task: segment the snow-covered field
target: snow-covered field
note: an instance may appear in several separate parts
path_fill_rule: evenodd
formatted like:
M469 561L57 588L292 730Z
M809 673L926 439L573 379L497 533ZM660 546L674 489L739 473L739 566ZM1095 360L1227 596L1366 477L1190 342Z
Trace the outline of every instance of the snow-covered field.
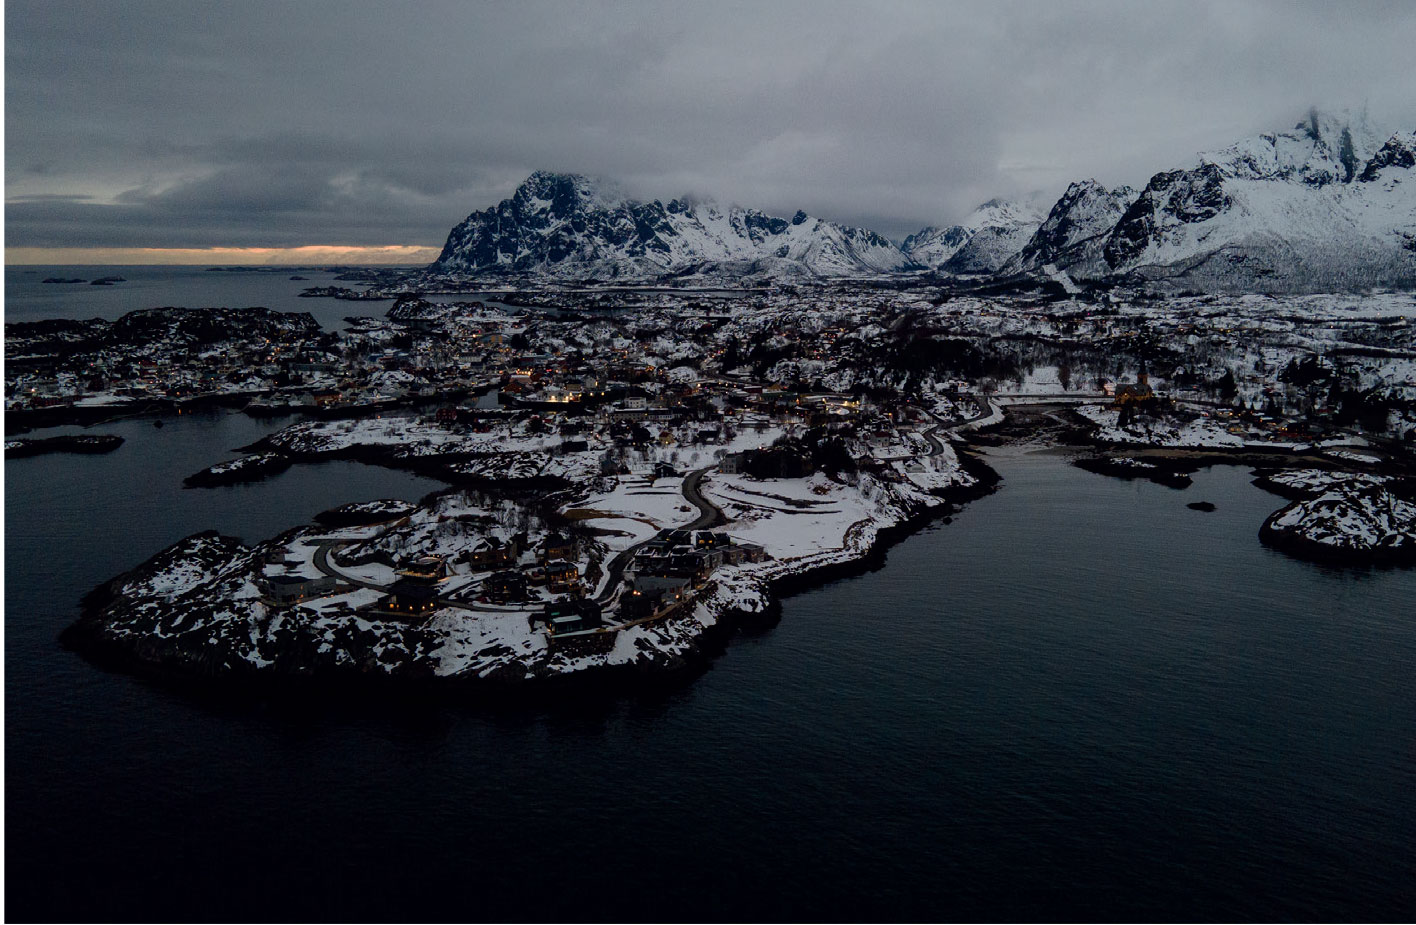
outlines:
M642 476L628 475L605 480L613 482L613 487L603 491L594 491L570 507L571 517L599 530L616 531L599 537L609 550L617 552L651 538L661 530L685 526L699 517L699 511L685 500L682 491L683 477L651 480Z

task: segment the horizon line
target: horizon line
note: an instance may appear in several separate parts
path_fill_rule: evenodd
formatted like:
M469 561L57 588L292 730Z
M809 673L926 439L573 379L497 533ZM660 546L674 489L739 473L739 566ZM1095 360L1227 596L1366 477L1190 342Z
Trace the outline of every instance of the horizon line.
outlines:
M198 248L110 247L50 247L6 246L5 251L5 266L85 265L94 266L179 265L304 266L316 264L339 265L385 265L396 266L433 263L441 253L441 247L417 245L356 246L352 245L305 245L293 247L220 247Z

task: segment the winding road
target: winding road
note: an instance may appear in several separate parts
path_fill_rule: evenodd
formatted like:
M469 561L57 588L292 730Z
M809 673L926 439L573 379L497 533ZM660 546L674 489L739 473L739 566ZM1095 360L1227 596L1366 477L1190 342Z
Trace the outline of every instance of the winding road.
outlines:
M623 550L612 558L606 567L608 578L601 593L594 600L603 607L611 601L619 589L624 570L640 548L653 540L665 538L679 530L695 531L709 529L727 521L722 511L705 498L699 489L702 477L715 466L709 466L695 470L683 479L682 492L685 499L700 511L699 517L686 526L664 528L653 536ZM389 593L390 586L359 579L335 568L329 561L330 552L352 541L328 540L319 543L312 559L313 566L323 574L355 587ZM439 597L436 606L486 613L508 613L506 609L470 603Z
M975 394L971 396L977 413L973 416L957 422L947 424L931 411L921 406L921 410L936 422L935 426L923 431L922 435L931 446L930 457L941 455L945 447L936 435L941 431L955 432L992 416L996 410L989 400ZM978 411L979 407L986 410Z
M639 550L648 543L658 539L662 539L679 530L705 530L726 521L721 511L704 497L699 490L699 485L704 475L714 467L710 466L695 470L685 477L681 488L684 498L700 510L700 516L690 524L680 527L664 528L653 536L627 548L612 558L606 568L609 578L604 585L604 589L596 599L602 606L611 600L620 583L625 568Z

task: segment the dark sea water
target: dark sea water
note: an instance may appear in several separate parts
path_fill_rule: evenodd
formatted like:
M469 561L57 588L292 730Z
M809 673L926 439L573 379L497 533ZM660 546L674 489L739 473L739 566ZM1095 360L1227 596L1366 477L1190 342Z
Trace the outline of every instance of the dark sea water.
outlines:
M204 695L101 670L56 644L88 589L199 528L262 539L344 500L420 496L436 483L349 462L297 467L255 486L183 491L180 480L278 425L227 414L106 425L129 440L111 456L47 456L5 462L6 910L7 918L292 919L1409 919L1416 915L1416 571L1325 570L1262 548L1256 529L1282 501L1253 487L1241 467L1203 469L1186 492L1087 474L1053 453L993 452L1002 490L892 548L882 569L787 598L779 625L735 639L704 675L671 689L528 704L343 695L295 700L267 694ZM1212 515L1186 509L1196 499L1217 504Z
M298 296L303 289L320 286L340 286L356 289L364 288L361 283L336 281L337 271L284 268L268 271L212 271L205 267L135 266L6 266L5 271L5 322L58 318L114 320L129 311L163 307L264 307L277 311L310 312L326 330L342 329L345 316L384 316L392 301L360 302ZM122 276L126 281L107 286L92 286L86 281L108 276ZM46 284L41 281L49 277L86 279L82 284ZM290 280L295 275L306 277L304 281Z

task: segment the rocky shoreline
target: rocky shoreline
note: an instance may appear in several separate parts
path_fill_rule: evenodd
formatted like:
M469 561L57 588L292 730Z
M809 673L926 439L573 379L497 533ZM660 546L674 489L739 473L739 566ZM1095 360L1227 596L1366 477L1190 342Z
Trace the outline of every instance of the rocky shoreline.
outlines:
M1375 457L1365 462L1335 459L1310 449L1261 451L1251 447L1233 448L1113 447L1106 447L1106 454L1075 459L1073 464L1086 470L1123 479L1142 478L1180 490L1192 483L1188 474L1211 465L1253 466L1254 484L1291 502L1265 519L1258 531L1259 540L1266 546L1303 560L1340 567L1416 565L1416 486L1409 464ZM1211 512L1213 505L1202 502L1187 505L1193 509Z
M245 456L236 460L215 464L184 479L184 487L217 487L258 481L287 470L293 462L287 457L277 453L260 453Z
M140 675L202 686L255 683L294 690L335 686L549 693L569 688L621 689L679 683L702 672L739 631L768 627L779 618L782 598L845 577L881 568L890 547L970 501L995 491L999 478L991 468L965 451L958 454L959 466L969 475L970 483L933 492L928 503L913 503L899 520L870 529L856 545L797 563L773 563L721 580L689 614L667 618L653 629L667 635L661 647L640 645L640 655L625 663L585 663L569 671L504 669L447 676L435 675L424 658L432 644L427 628L408 625L361 626L353 619L339 635L337 647L350 657L333 659L310 632L302 633L295 620L272 635L279 654L261 665L233 656L232 642L246 642L223 631L209 635L181 633L184 618L156 617L148 633L115 632L114 608L132 597L135 585L163 583L180 564L196 561L218 573L236 571L307 530L297 527L253 548L210 531L188 537L139 566L100 585L83 598L80 618L60 635L63 645L95 663ZM319 516L325 523L385 520L396 511L362 512L340 508ZM385 657L391 642L416 656L389 669Z
M314 625L259 609L205 631L199 628L224 599L212 595L201 607L192 603L201 593L171 577L178 563L206 559L216 577L252 574L252 564L320 537L318 527L298 527L254 547L211 533L189 537L135 569L105 583L84 598L81 618L61 636L65 645L97 663L141 674L200 684L259 683L308 688L345 685L440 690L551 692L574 688L628 689L682 681L704 670L737 633L775 625L784 597L846 577L880 568L890 547L972 500L996 490L1000 476L965 447L957 447L953 467L966 474L945 487L902 493L887 510L847 530L842 547L716 571L690 609L620 634L614 658L564 655L539 649L532 659L511 653L466 663L470 667L440 674L439 656L451 643L445 627L371 621L345 610ZM1259 530L1263 543L1304 558L1343 564L1416 562L1410 541L1384 539L1380 524L1367 544L1332 543L1315 524L1346 523L1352 514L1350 503L1333 520L1334 492L1365 492L1372 510L1399 503L1396 533L1409 539L1416 515L1401 481L1358 473L1293 469L1291 464L1258 471L1257 483L1296 500L1269 518ZM345 458L448 476L446 459L397 455L388 448L363 445L291 454L316 459ZM402 522L420 506L367 501L323 513L316 520L326 527L360 529L360 525ZM1167 451L1156 471L1164 477L1218 463L1252 464L1254 453ZM1104 474L1155 479L1156 473L1103 456L1073 462ZM1020 440L1026 413L977 435L977 446ZM135 587L169 583L170 600ZM246 607L255 595L249 584L232 599ZM1296 511L1316 498L1325 502L1312 510ZM422 506L457 488L431 494ZM184 611L173 618L165 613L170 606ZM745 491L726 482L718 490ZM1259 454L1273 467L1275 456ZM241 587L235 578L224 587Z
M571 483L559 475L516 476L482 475L469 473L462 468L475 458L466 454L435 454L409 455L396 447L357 445L325 450L302 450L264 438L237 450L257 456L279 456L293 463L317 463L331 461L350 461L404 471L465 488L516 491L539 491L548 493L567 489ZM278 473L272 471L262 474L259 478Z
M24 438L5 441L5 456L9 458L21 458L56 453L101 454L114 451L126 441L124 437L116 435L67 435L53 437L32 439Z
M128 418L151 417L158 421L177 414L226 409L239 409L260 393L233 393L179 399L169 398L150 398L126 400L107 404L77 405L61 405L45 408L8 410L5 415L5 429L7 434L21 434L34 430L63 426L90 426Z
M1073 461L1073 465L1091 472L1126 479L1143 479L1175 489L1185 489L1193 483L1189 473L1199 467L1170 461L1163 464L1156 461L1138 459L1132 456L1097 456L1080 458Z
M1386 566L1416 565L1416 487L1408 478L1329 470L1301 469L1256 472L1255 484L1292 501L1268 517L1259 530L1260 540L1267 546L1299 558L1335 566L1369 565Z

